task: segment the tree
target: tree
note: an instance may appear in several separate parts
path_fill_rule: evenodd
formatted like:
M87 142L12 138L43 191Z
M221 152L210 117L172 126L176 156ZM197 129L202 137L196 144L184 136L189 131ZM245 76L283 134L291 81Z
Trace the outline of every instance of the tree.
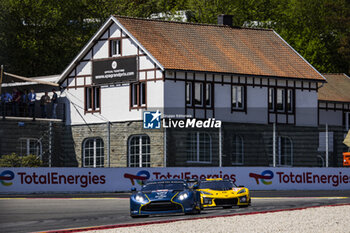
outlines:
M180 10L186 10L191 22L216 24L218 14L232 14L235 27L249 24L249 22L259 22L260 27L273 28L307 60L321 72L343 72L350 73L350 1L345 0L208 0L67 0L0 0L0 64L4 64L6 71L26 76L33 76L55 74L61 73L74 57L109 16L114 14L126 16L147 18L154 13L174 13Z
M13 153L10 155L4 155L0 157L0 167L40 167L42 164L42 162L39 157L35 155L19 156L17 154Z

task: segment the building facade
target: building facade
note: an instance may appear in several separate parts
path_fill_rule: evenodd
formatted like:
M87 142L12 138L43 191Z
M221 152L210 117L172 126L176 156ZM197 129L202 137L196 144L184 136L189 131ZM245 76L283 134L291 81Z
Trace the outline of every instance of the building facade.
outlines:
M322 159L320 133L325 130L324 124L331 124L322 109L323 103L319 98L319 91L325 88L326 79L304 59L273 30L261 29L239 28L228 25L208 25L111 16L55 81L61 88L60 98L65 107L65 119L62 124L61 154L63 154L60 166L103 167L210 166L323 166ZM222 121L222 128L173 128L147 129L143 128L143 117L144 111L161 111L161 118L167 120L176 119L214 119ZM334 137L336 147L329 158L329 166L340 166L342 148L339 137ZM344 126L334 124L334 135L344 135Z

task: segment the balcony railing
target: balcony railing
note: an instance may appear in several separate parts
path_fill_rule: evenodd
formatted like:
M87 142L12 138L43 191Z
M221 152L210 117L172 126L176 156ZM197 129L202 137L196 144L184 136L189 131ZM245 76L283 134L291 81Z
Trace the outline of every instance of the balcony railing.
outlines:
M6 119L8 117L29 118L33 118L33 120L37 119L58 119L64 121L65 121L65 103L57 103L56 112L56 117L54 114L53 108L53 104L50 103L45 105L40 105L40 101L36 101L34 105L30 105L21 103L13 103L15 102L6 103L4 102L0 103L0 112L2 119Z

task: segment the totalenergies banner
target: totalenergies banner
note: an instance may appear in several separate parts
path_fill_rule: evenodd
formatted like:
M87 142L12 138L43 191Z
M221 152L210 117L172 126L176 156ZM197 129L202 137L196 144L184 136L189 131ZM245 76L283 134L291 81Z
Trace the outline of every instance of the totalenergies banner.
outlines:
M85 192L105 192L128 191L133 187L140 189L143 181L158 179L195 179L216 178L231 179L238 185L243 185L252 190L350 190L350 168L282 168L260 167L174 167L172 168L0 168L0 193L44 193Z

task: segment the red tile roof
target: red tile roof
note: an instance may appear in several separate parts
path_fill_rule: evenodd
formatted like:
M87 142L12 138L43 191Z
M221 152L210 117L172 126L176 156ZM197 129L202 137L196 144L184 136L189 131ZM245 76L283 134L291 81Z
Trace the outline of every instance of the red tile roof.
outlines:
M327 83L323 84L325 85L319 89L318 94L318 99L324 101L348 102L350 102L350 77L345 74L323 74L327 80Z
M143 19L115 16L115 17L145 48L150 53L167 69L212 72L237 74L248 75L256 75L319 80L324 81L324 78L309 64L300 56L276 33L272 30L262 29L236 28L226 26L184 23Z

